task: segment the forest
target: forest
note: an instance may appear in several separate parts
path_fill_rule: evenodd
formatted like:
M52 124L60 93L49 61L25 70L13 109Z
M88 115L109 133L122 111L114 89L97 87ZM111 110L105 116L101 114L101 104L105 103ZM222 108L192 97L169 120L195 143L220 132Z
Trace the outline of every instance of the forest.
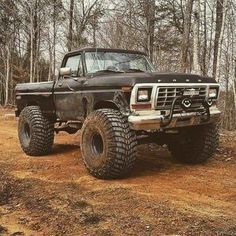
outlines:
M56 78L62 57L66 52L85 47L99 47L133 49L146 52L159 72L178 72L193 73L213 77L221 84L221 98L218 104L222 112L222 128L232 130L236 128L236 19L236 0L230 0L111 0L0 0L0 105L6 107L14 106L14 88L17 83L48 81Z

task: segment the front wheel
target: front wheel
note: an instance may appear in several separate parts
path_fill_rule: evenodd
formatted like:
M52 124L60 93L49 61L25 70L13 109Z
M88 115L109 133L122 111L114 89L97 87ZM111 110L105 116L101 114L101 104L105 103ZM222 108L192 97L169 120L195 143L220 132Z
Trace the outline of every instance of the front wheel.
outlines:
M18 134L21 146L23 150L27 155L34 156L40 156L45 155L51 152L52 147L54 139L54 123L45 117L38 106L29 106L24 108L20 114L18 126Z
M190 163L194 164L206 162L210 158L213 156L219 143L219 128L218 124L210 124L208 125L193 127L182 130L178 136L170 142L168 146L171 153L173 157L179 161L186 163Z
M123 116L120 112L112 109L102 109L94 112L89 115L86 119L83 125L81 133L81 148L83 160L86 167L90 173L94 176L98 178L105 179L112 179L121 177L128 173L132 168L135 161L136 153L136 146L137 144L135 132L130 129L128 123L127 118Z

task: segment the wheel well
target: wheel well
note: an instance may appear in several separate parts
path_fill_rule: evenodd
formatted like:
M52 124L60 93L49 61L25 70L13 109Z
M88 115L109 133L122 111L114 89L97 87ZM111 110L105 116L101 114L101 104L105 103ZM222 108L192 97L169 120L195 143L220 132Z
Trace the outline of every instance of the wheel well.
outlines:
M39 104L37 102L33 101L28 101L26 105L27 106L39 106Z
M23 102L19 104L17 112L17 116L19 116L21 112L25 107L32 106L39 106L39 104L37 102L33 101L23 101Z
M119 108L114 102L108 101L101 101L97 102L94 106L94 110L102 109L105 108L109 108L117 110L119 110Z
M18 107L19 113L26 107L31 106L38 106L39 104L37 102L33 101L22 101L19 105Z
M23 106L21 110L22 111L25 107L32 106L39 106L39 104L35 101L26 101Z

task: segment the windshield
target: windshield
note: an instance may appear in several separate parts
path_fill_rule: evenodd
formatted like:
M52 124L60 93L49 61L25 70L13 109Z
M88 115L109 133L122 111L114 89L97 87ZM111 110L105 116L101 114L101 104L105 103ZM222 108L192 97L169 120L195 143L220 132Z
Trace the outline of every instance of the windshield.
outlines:
M111 52L86 52L85 55L85 59L86 63L87 71L88 74L93 73L100 72L98 71L109 72L115 72L119 73L124 72L154 72L154 68L145 55L140 54Z

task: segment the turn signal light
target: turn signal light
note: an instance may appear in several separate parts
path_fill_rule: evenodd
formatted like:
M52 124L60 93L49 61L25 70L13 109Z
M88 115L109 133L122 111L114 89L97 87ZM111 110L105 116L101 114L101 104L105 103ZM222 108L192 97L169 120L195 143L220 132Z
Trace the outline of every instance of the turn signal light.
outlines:
M131 105L132 109L139 110L151 109L151 103L146 103L144 104L133 104Z

